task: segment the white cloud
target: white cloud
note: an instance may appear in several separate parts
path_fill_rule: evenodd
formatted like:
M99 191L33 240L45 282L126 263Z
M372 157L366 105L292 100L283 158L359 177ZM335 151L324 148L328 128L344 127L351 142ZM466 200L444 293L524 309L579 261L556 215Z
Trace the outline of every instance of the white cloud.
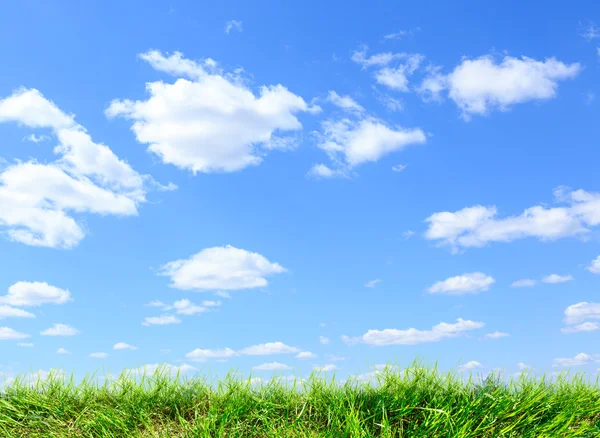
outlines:
M266 363L256 366L252 368L253 370L266 371L276 371L289 370L292 368L289 366L281 363L275 362L271 362L273 363Z
M411 129L389 126L381 120L371 117L365 117L358 120L351 120L347 118L339 120L329 120L322 122L322 132L318 134L319 141L317 146L327 153L336 168L331 169L322 164L316 165L310 172L322 177L345 176L353 167L369 162L376 162L384 156L401 150L411 145L426 143L426 136L422 130L417 128Z
M72 336L78 334L79 332L78 330L66 324L57 323L51 327L41 332L40 334L46 336Z
M600 330L600 323L596 322L588 322L590 321L582 323L567 327L561 329L561 332L566 333L570 333L587 332L596 331Z
M316 179L321 179L344 178L348 178L348 174L346 170L342 169L332 169L326 165L321 163L319 163L312 166L310 170L307 172L307 176L312 177Z
M108 354L104 352L92 352L94 353L90 353L89 356L91 358L95 358L102 359L108 357Z
M187 259L172 261L161 267L159 275L169 276L171 280L171 287L184 290L213 290L217 289L236 290L268 286L266 277L287 271L277 263L272 263L261 254L240 249L228 245L224 247L206 248Z
M447 338L459 337L468 331L479 329L483 327L485 323L458 318L457 323L448 323L442 322L432 327L432 330L418 330L414 328L410 328L405 330L392 329L376 330L368 330L364 335L353 338L342 336L342 340L346 343L350 345L357 343L362 343L374 346L401 345L413 345L431 342L437 342Z
M552 274L542 278L542 282L551 284L555 284L567 282L573 280L573 278L571 275L567 275L563 276L556 274Z
M529 237L535 237L543 241L549 241L571 236L583 235L589 232L591 227L600 226L600 193L592 193L581 190L571 191L565 188L559 187L553 191L557 202L567 202L567 206L548 208L537 206L528 208L520 215L503 218L497 218L497 210L495 206L486 207L479 205L465 208L455 212L436 212L425 220L430 225L425 234L426 239L438 241L440 245L448 245L455 251L461 248L476 247L481 247L491 242L508 242Z
M295 347L291 347L281 342L269 342L271 343L260 344L244 348L237 351L229 348L225 348L216 350L204 349L196 349L186 354L186 358L193 361L201 362L210 359L224 359L239 356L260 356L284 354L298 353L300 350Z
M572 358L560 358L554 359L553 367L570 367L581 366L589 364L594 362L598 362L598 360L589 355L584 353L580 353Z
M34 344L32 343L19 342L18 344L17 342L17 346L22 347L29 348L34 347Z
M414 236L416 234L415 232L411 230L407 230L402 233L403 238L407 240Z
M397 165L392 166L392 170L395 172L402 172L408 166L404 164L399 164Z
M302 351L295 356L295 358L300 359L306 359L315 358L316 356L317 355L313 353L308 351Z
M481 340L494 340L510 336L508 333L498 331L494 331L496 332L493 332L485 334Z
M590 267L589 265L586 269L590 272L594 274L600 274L600 256L599 256L591 262Z
M316 371L324 372L333 371L337 368L335 364L326 364L322 366L315 366L314 369Z
M225 33L228 34L233 30L235 30L241 32L243 31L242 26L242 22L237 20L231 20L226 22L225 27Z
M393 97L386 93L380 92L374 85L374 94L377 100L389 111L394 112L398 112L404 109L403 101L399 98Z
M58 349L56 353L62 355L68 355L72 353L66 349L61 347L61 348Z
M0 174L0 204L4 205L0 212L0 227L5 228L7 236L11 239L28 245L62 248L71 248L77 245L85 235L84 231L71 214L91 213L124 216L137 215L138 205L144 202L147 189L151 186L160 186L151 177L137 173L131 166L116 156L109 147L100 143L94 143L85 128L75 122L73 116L65 113L35 89L21 89L4 99L0 99L0 122L15 122L24 127L35 129L50 129L58 142L53 151L59 158L48 164L41 164L33 160L25 162L19 161L5 168Z
M231 298L231 296L228 292L224 291L218 291L214 294L222 298L229 299Z
M5 305L0 305L0 319L12 317L15 318L35 318L35 315L31 313L18 308L13 307Z
M145 305L145 306L154 307L166 307L166 304L159 300L153 300Z
M368 282L364 284L364 286L370 288L374 288L377 284L381 283L381 280L379 279L373 279L375 280L368 281Z
M600 38L600 28L593 22L588 20L585 25L583 23L579 23L579 28L580 30L579 35L581 36L589 42L595 39Z
M176 317L172 315L161 315L157 317L146 317L142 323L142 325L146 326L155 325L161 325L178 324L182 322Z
M0 340L11 340L22 339L30 337L30 335L16 331L14 329L7 327L0 327Z
M531 279L521 279L514 282L509 286L512 287L531 287L536 285L538 281Z
M136 350L139 349L135 346L133 346L123 342L117 342L113 347L114 350Z
M188 372L198 370L191 365L184 363L176 366L166 363L164 364L148 364L138 368L134 369L126 369L124 373L129 374L152 376L158 371L173 376L177 375L178 373L183 374Z
M388 40L391 39L400 39L409 34L409 32L405 30L401 30L397 32L384 35L384 39Z
M495 281L491 276L478 272L474 272L452 277L434 284L427 290L430 294L438 294L438 293L452 295L475 294L483 291L487 291L491 285L495 283Z
M326 337L322 336L319 337L319 342L324 345L326 345L330 343L330 339Z
M253 356L258 355L267 355L284 354L295 353L299 352L299 349L295 347L291 347L281 342L271 342L269 343L260 344L245 348L239 351L240 354L245 355L249 355Z
M198 362L202 362L209 359L213 359L228 358L233 357L239 355L235 351L229 348L226 348L218 350L196 349L186 354L185 357L190 360Z
M38 306L49 303L56 304L62 304L72 300L70 292L50 285L45 282L30 282L20 281L9 287L8 294L4 296L0 296L0 304L6 304L14 306Z
M529 369L532 367L522 362L519 362L517 365L520 370L524 370Z
M39 143L51 139L47 136L45 135L41 135L31 134L30 135L25 137L24 140L30 141L34 143Z
M163 162L197 173L222 172L233 172L261 163L267 151L284 146L287 150L294 137L280 137L283 133L299 131L303 127L295 115L302 112L318 112L320 108L310 106L300 97L290 92L283 85L261 86L258 97L244 83L238 72L232 75L218 72L214 61L200 63L186 59L178 51L168 57L157 51L149 51L139 56L157 70L179 77L174 83L152 82L145 85L150 97L144 101L113 100L105 113L110 118L121 116L133 120L132 129L139 143L149 144L148 150L161 158Z
M476 361L470 361L458 367L458 372L462 372L469 371L475 369L479 369L484 368L482 364Z
M419 54L397 53L392 53L388 52L376 54L369 57L366 56L367 47L363 46L361 49L354 52L351 59L365 68L377 66L378 68L374 74L376 82L396 91L400 91L405 92L409 91L408 81L408 77L416 71L425 58L424 56ZM393 64L393 66L388 65Z
M191 315L206 312L208 308L196 305L187 299L183 299L175 302L173 306L178 314Z
M348 95L342 96L338 95L334 90L330 90L326 100L344 110L348 111L363 112L364 108Z
M600 323L591 321L589 320L600 320L600 303L581 302L567 307L564 312L565 316L564 321L567 325L567 327L562 328L560 332L567 333L587 332L600 330Z
M494 109L505 111L512 105L534 100L545 100L555 97L559 81L575 77L581 69L579 62L568 65L553 58L549 58L542 62L526 57L520 59L508 56L504 57L501 63L497 64L492 56L482 56L475 59L464 58L460 64L449 74L444 76L437 71L431 72L421 85L420 89L435 97L443 88L447 90L449 98L453 100L460 109L464 118L469 119L472 114L486 114Z

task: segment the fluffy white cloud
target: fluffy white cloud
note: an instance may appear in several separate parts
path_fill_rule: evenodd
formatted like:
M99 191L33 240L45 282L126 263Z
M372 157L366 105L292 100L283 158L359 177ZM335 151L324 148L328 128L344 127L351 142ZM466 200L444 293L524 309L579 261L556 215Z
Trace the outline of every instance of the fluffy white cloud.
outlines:
M483 291L487 291L489 288L495 281L491 276L478 272L474 272L452 277L434 284L427 290L430 294L443 294L454 295L475 294Z
M299 131L302 127L296 116L297 112L318 112L319 107L311 107L300 97L290 92L282 85L262 86L257 97L238 74L224 74L217 70L215 61L209 60L201 63L186 59L178 52L168 56L156 51L150 51L139 56L157 70L179 77L174 83L155 82L147 83L146 88L150 96L147 100L138 101L124 100L113 100L106 111L108 118L122 116L133 121L132 129L139 143L149 144L148 150L161 158L163 162L197 173L238 171L246 167L260 164L263 156L268 150L276 148L289 148L292 137L280 137L281 133Z
M322 132L318 134L319 141L317 146L328 154L336 169L332 169L322 164L315 165L309 173L322 177L335 177L346 176L351 169L364 163L377 161L387 154L399 151L413 144L422 144L426 142L426 137L424 132L419 128L407 129L389 126L381 120L368 116L354 121L347 118L339 120L329 120L322 122Z
M571 275L567 275L563 276L556 274L552 274L542 278L542 282L551 284L555 284L567 282L573 280L573 278Z
M475 59L464 59L449 75L443 75L434 69L425 79L419 90L435 98L443 90L447 90L449 98L453 100L462 112L463 117L467 119L473 114L485 114L494 109L504 111L509 109L511 105L534 100L543 100L555 97L559 81L575 77L581 69L580 63L566 64L553 58L549 58L542 62L526 57L518 58L507 56L499 64L490 56L482 56Z
M184 290L213 290L217 289L232 290L246 289L267 286L268 283L266 277L275 274L285 272L285 268L277 263L272 263L261 254L240 249L228 245L224 247L206 248L187 259L172 261L161 267L159 274L171 277L171 287Z
M369 288L373 288L382 281L380 279L376 279L374 280L368 281L364 286Z
M568 325L560 330L564 333L571 333L595 331L600 330L600 323L592 320L600 320L600 303L581 302L567 307L564 312L564 322Z
M414 73L425 58L424 56L419 54L397 53L386 52L368 56L366 54L368 47L364 46L354 52L351 59L358 64L362 65L363 69L370 67L378 67L374 75L377 82L393 90L405 92L409 91L408 81L408 77Z
M332 169L324 164L320 163L315 165L307 172L307 176L319 179L344 178L348 178L348 172L344 169Z
M16 331L14 329L7 327L0 327L0 340L11 340L22 339L30 337L30 335Z
M5 305L0 305L0 319L12 317L15 318L35 318L35 315L31 313L18 308L13 307Z
M447 338L459 337L468 331L479 329L483 327L485 323L458 318L457 323L448 323L442 322L432 327L432 330L418 330L414 328L410 328L405 330L392 329L376 330L369 330L362 336L351 338L347 336L342 336L342 340L346 343L350 345L357 343L362 343L374 346L401 345L412 345L431 342L437 342Z
M458 367L458 372L462 372L469 371L475 369L479 369L484 368L482 364L476 361L470 361Z
M474 247L481 247L491 242L508 242L529 237L535 237L544 241L548 241L566 237L587 234L591 228L600 225L600 193L592 193L581 190L571 191L565 188L560 187L554 190L554 195L557 202L565 202L567 206L548 208L537 206L528 208L520 215L503 218L497 218L497 210L495 206L486 207L479 205L465 208L455 212L436 212L425 220L430 225L425 234L426 239L438 241L440 245L448 245L455 251L461 248Z
M510 336L508 333L497 331L489 333L488 333L484 335L481 339L482 340L494 340Z
M226 22L225 27L225 33L228 34L233 30L237 31L242 32L242 22L238 20L231 20Z
M553 367L570 367L581 366L589 364L594 362L598 362L598 359L584 353L580 353L572 358L558 358L554 359Z
M129 344L122 342L117 342L113 347L114 350L137 350L138 348Z
M129 369L125 370L125 373L128 374L132 373L136 375L143 375L152 376L158 371L161 373L173 376L175 376L178 374L184 374L198 369L191 365L184 363L176 366L166 363L164 364L148 364L143 366L136 369Z
M108 357L108 354L104 352L92 352L94 353L90 353L89 356L91 358L95 358L102 359Z
M57 350L57 354L64 355L68 355L72 353L66 349L61 347Z
M567 333L572 333L585 332L596 331L600 330L600 323L596 322L591 322L587 321L589 322L585 322L562 328L560 332Z
M46 336L72 336L78 334L79 332L78 330L66 324L58 323L51 327L41 332L40 334Z
M600 274L600 256L599 256L591 262L590 266L587 267L587 270L592 273L595 274Z
M324 372L333 371L338 367L334 364L326 364L322 366L315 366L314 369L315 371Z
M253 356L262 355L289 354L292 353L299 353L299 348L289 346L281 342L271 342L269 343L259 344L245 348L239 351L240 354Z
M6 304L14 306L38 306L49 303L56 304L62 304L72 300L70 292L47 284L46 282L30 282L20 281L9 287L8 294L4 296L0 296L0 304Z
M138 174L129 164L116 156L108 146L93 142L85 128L75 122L73 116L65 113L35 89L21 89L4 99L0 99L0 122L15 122L25 127L35 129L50 129L58 142L53 151L59 158L48 164L40 164L34 160L25 162L19 161L6 167L0 174L0 204L4 206L0 211L0 227L5 228L9 238L28 245L65 248L73 248L84 238L84 231L71 214L91 213L124 216L137 215L138 205L146 200L145 195L150 185L159 186L151 177Z
M326 345L330 343L330 339L326 337L322 336L319 337L319 342L324 345Z
M233 357L239 355L235 351L229 348L225 348L217 350L201 349L196 349L190 352L185 355L186 358L192 361L201 362L205 361L209 359L217 359L228 358Z
M253 370L266 371L276 371L289 370L292 368L289 366L281 363L275 362L271 362L273 363L266 363L256 366L252 368Z
M348 111L363 112L364 108L353 99L349 96L342 96L338 95L334 90L330 90L326 100L344 110Z
M308 359L316 357L317 356L313 353L308 351L302 351L295 356L295 358L300 359Z
M142 323L142 325L146 326L155 325L161 325L178 324L182 321L176 317L172 315L161 315L156 317L146 317Z
M216 350L204 349L196 349L186 354L186 358L193 361L201 362L210 359L225 359L237 356L260 356L284 354L299 353L299 348L289 346L281 342L271 342L247 347L237 351L229 348L225 348Z
M531 287L536 285L538 281L531 279L521 279L514 282L509 286L512 287Z

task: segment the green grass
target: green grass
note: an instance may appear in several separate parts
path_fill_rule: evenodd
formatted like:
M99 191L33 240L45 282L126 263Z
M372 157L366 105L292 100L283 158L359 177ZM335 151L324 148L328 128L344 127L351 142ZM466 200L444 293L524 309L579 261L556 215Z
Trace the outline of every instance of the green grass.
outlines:
M377 374L375 382L363 382L353 379L340 383L315 373L305 381L292 383L279 379L260 384L230 374L222 381L213 383L199 378L169 377L163 369L151 376L138 377L126 375L101 383L91 377L78 384L56 374L34 384L20 379L0 392L0 437L351 437L446 437L450 438L483 437L600 437L600 391L598 380L590 383L583 375L563 376L550 380L543 377L523 376L517 379L503 380L496 375L483 381L473 378L466 380L454 374L445 374L417 364L401 371L391 367Z

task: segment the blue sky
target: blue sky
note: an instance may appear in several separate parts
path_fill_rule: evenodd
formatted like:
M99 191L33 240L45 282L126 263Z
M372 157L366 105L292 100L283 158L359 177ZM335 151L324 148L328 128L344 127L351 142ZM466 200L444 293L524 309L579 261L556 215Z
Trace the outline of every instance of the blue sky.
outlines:
M600 8L591 0L573 8L560 3L522 9L516 1L488 7L478 2L326 2L296 4L216 2L89 3L24 1L3 4L0 16L0 50L4 59L0 85L0 373L9 378L18 373L61 368L80 376L95 371L118 371L164 362L192 374L203 368L221 374L233 368L269 377L273 369L302 376L321 366L343 377L392 360L406 366L418 355L446 370L457 367L485 373L500 367L513 374L528 367L547 373L570 368L595 374L599 368L600 298L600 219L598 87L600 68Z

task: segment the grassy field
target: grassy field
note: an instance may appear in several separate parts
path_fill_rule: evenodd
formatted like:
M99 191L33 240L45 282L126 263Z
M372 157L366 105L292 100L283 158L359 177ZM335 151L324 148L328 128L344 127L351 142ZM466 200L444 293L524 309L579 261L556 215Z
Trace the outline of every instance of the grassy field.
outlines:
M401 371L390 367L375 375L375 380L367 382L351 379L343 383L316 374L305 380L293 382L277 378L262 383L230 375L218 383L196 378L185 379L169 376L162 369L150 376L136 377L130 374L100 383L95 378L78 383L59 375L52 375L44 381L30 382L18 380L0 392L0 437L375 437L446 437L450 438L483 437L600 437L600 388L597 380L591 383L582 375L563 376L550 380L528 376L504 381L493 375L484 380L440 373L436 369L414 365Z

